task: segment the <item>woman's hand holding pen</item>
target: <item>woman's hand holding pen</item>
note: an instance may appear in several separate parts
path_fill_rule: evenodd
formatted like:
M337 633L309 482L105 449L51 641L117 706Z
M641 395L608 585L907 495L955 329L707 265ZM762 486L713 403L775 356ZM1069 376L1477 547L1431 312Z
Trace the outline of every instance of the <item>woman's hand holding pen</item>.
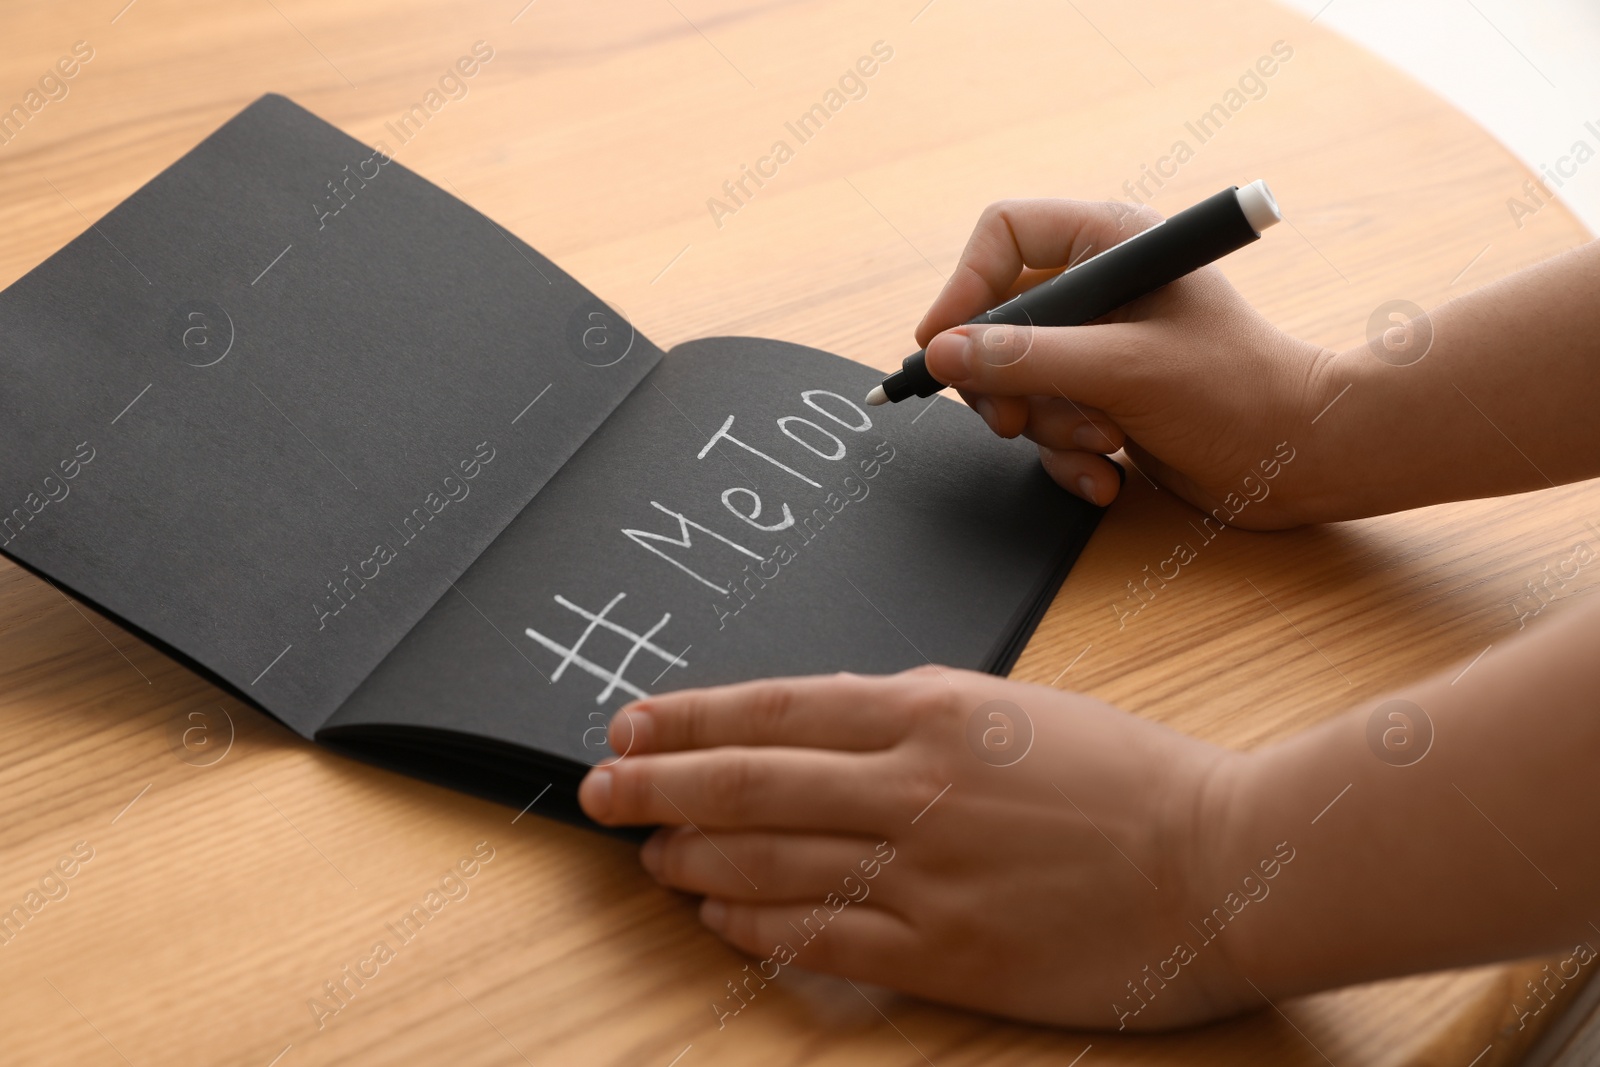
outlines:
M952 276L916 331L931 374L957 388L994 431L1004 437L1026 436L1038 445L1045 468L1059 485L1097 504L1108 504L1118 493L1120 480L1107 455L1123 448L1143 472L1203 511L1211 512L1277 455L1280 444L1301 439L1327 398L1324 378L1334 353L1290 336L1270 324L1235 291L1216 267L1205 267L1091 325L1062 329L960 324L1071 265L1157 223L1159 215L1113 202L1021 200L994 204L984 212ZM1308 522L1309 489L1293 470L1276 485L1271 497L1240 515L1236 524L1263 530Z
M1600 317L1600 242L1592 242L1448 302L1396 327L1421 339L1414 351L1382 351L1368 342L1338 353L1297 339L1271 325L1234 290L1215 266L1204 267L1088 326L1034 329L961 323L1077 262L1157 223L1157 214L1113 202L1006 201L987 208L950 279L917 330L929 373L959 390L997 434L1036 441L1046 469L1061 486L1103 506L1115 498L1120 482L1107 456L1121 447L1144 474L1209 514L1231 494L1242 497L1284 443L1297 456L1266 498L1246 509L1227 507L1232 525L1261 530L1383 514L1441 502L1527 491L1600 475L1600 422L1583 417L1600 399L1591 341Z
M1221 1016L1315 990L1372 979L1562 950L1566 967L1593 960L1591 903L1600 893L1600 849L1594 848L1600 659L1592 655L1600 605L1578 603L1538 629L1261 749L1237 754L1120 712L1086 696L930 666L895 676L783 679L655 696L624 708L611 724L611 746L626 757L590 772L578 794L586 813L605 825L660 825L641 858L661 883L704 897L701 920L753 959L745 988L754 993L792 963L1025 1020L1111 1029L1158 1029ZM1429 312L1426 347L1407 360L1384 360L1364 346L1337 353L1294 339L1266 322L1209 266L1089 326L1033 329L959 324L1074 262L1154 224L1157 216L1111 204L1019 200L990 208L918 332L930 374L956 387L998 434L1035 440L1054 480L1101 505L1120 487L1108 455L1122 447L1149 477L1209 513L1290 446L1301 454L1233 524L1264 530L1538 488L1600 475L1600 360L1600 242L1593 242ZM1371 737L1391 699L1422 714L1438 743L1400 761ZM1028 723L1028 746L999 760L986 738L1002 723ZM736 992L715 1010L722 1025L746 1003Z

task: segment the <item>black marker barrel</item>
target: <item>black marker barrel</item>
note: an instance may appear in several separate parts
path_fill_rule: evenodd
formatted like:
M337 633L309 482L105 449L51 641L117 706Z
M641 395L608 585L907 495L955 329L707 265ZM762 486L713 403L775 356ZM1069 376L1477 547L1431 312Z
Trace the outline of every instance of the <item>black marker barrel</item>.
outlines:
M1050 327L1082 325L1111 312L1258 239L1262 231L1282 219L1266 183L1259 180L1243 188L1231 187L1088 259L970 321L969 325L1002 324ZM912 396L927 397L946 387L926 370L925 349L905 358L901 370L889 375L867 398L869 403L897 402Z

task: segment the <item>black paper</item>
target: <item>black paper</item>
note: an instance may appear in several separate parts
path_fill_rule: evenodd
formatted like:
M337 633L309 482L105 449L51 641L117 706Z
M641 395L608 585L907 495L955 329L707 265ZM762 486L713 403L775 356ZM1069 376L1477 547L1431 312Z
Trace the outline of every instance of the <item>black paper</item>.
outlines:
M451 196L278 96L261 99L0 296L0 517L0 549L191 658L309 737L655 363L660 353L548 260ZM380 544L395 557L378 564Z
M355 752L398 743L435 755L445 745L485 770L515 745L545 758L520 757L532 778L545 773L570 783L577 768L613 756L603 729L612 712L628 700L654 691L764 677L838 671L885 674L926 663L980 670L1003 670L1099 513L1049 482L1030 443L997 439L965 408L944 398L869 409L860 401L879 376L868 368L819 351L775 341L726 337L676 347L345 704L322 734ZM629 537L628 529L670 538ZM444 729L467 737L425 736Z
M879 374L833 355L773 340L724 338L692 342L666 356L573 279L478 212L279 96L256 102L0 297L0 550L184 658L300 732L364 758L514 803L559 785L539 811L578 819L572 792L585 767L612 756L603 728L615 708L639 694L767 676L845 670L879 674L925 663L1001 672L1009 667L1100 514L1050 483L1027 442L997 440L970 411L945 398L868 409L861 401Z

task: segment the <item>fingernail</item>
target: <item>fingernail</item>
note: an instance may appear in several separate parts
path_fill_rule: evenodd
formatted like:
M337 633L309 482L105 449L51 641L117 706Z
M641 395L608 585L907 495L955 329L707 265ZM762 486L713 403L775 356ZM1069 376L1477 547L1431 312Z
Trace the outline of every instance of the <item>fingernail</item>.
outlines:
M1080 476L1077 482L1079 493L1087 500L1092 503L1097 503L1094 480L1089 475L1085 474Z
M1097 451L1104 447L1106 443L1106 435L1091 423L1084 423L1074 430L1072 437L1074 443L1078 448Z
M974 409L991 429L995 429L996 410L991 400L986 397L979 397L974 400Z
M727 913L727 905L722 901L708 898L702 904L700 910L700 917L703 924L714 929L721 929L725 922Z
M652 835L641 848L640 857L641 863L652 876L659 876L661 855L664 848L664 842L662 836L658 833Z
M590 817L600 821L611 813L613 785L611 770L596 767L585 777L580 787L580 799L582 807Z
M928 370L941 380L950 383L967 380L970 376L975 362L972 342L965 334L949 331L936 336L925 349L925 361Z
M608 738L613 749L620 754L648 752L653 738L653 717L646 706L623 708L612 720Z

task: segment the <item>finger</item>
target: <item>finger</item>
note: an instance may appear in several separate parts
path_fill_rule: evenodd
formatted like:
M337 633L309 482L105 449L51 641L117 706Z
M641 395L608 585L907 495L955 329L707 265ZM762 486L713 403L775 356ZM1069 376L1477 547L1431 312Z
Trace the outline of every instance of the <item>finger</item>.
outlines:
M776 745L862 751L887 748L902 738L912 725L911 704L903 681L841 673L833 675L761 680L725 686L660 694L624 707L612 721L609 738L614 751L635 754L678 751L726 745Z
M772 981L785 966L793 965L809 971L844 975L881 985L903 975L916 949L916 934L909 924L893 913L869 904L846 903L842 894L831 903L760 905L708 898L701 906L700 919L706 926L734 946L758 958L743 986L753 994L752 982ZM745 1002L730 995L717 1003L732 1013L740 1009Z
M658 830L641 848L641 863L656 880L679 890L726 899L770 904L821 900L827 893L839 890L843 877L850 876L861 882L857 864L873 855L875 839L793 833L721 832L702 833L686 826Z
M1067 397L1034 396L1026 398L1027 420L1022 433L1035 443L1057 450L1076 449L1103 454L1110 454L1123 448L1125 433L1109 416L1095 408L1086 407ZM1020 398L995 398L1016 400Z
M892 784L901 779L886 753L856 754L800 749L725 747L712 750L631 757L590 771L580 785L579 800L588 816L605 825L691 825L701 830L728 829L816 830L821 832L870 835L899 816L899 809L913 803L908 786Z
M1104 456L1080 450L1056 450L1040 446L1040 456L1045 470L1058 485L1092 503L1103 506L1112 502L1121 490L1122 479L1115 464Z
M960 391L961 396L984 421L991 431L1004 438L1013 438L1024 432L1028 419L1028 408L1025 398L1003 396L991 397Z
M1128 458L1147 477L1205 511L1206 507L1201 502L1209 498L1210 494L1196 483L1187 475L1168 465L1145 450L1131 439L1125 446Z
M1169 332L1150 322L1118 322L1075 327L1036 327L1001 325L963 326L940 333L926 348L926 367L935 378L963 391L986 396L1070 396L1079 403L1115 413L1159 372L1158 359L1170 344Z
M1117 202L1091 202L1049 199L1004 200L991 205L982 213L951 277L916 330L917 344L925 346L937 333L967 321L1005 301L1027 267L1042 273L1028 275L1023 281L1041 281L1065 267L1153 225L1161 216L1148 209L1136 209Z

